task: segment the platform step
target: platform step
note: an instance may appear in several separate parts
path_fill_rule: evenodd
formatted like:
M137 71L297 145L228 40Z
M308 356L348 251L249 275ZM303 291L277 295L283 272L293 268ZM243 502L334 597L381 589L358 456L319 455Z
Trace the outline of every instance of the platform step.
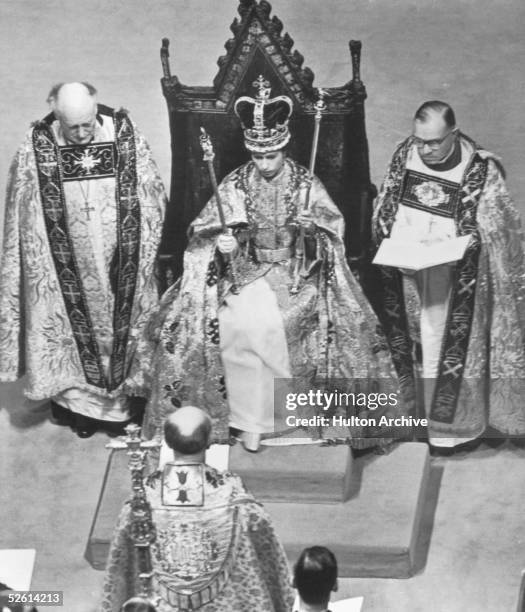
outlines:
M427 445L418 443L403 443L386 455L370 455L354 459L350 470L345 470L345 494L349 499L343 503L318 501L317 489L323 490L322 474L329 481L331 473L338 473L339 483L343 473L341 466L348 465L347 447L316 448L318 452L330 451L325 455L305 456L311 451L297 451L297 447L288 447L287 452L271 458L263 456L277 449L267 449L260 455L251 455L239 448L244 453L238 460L234 451L230 465L238 470L240 463L248 475L247 485L271 492L269 466L275 461L274 477L278 482L283 469L290 469L290 463L301 477L309 478L313 488L307 496L306 487L301 494L314 499L315 503L266 501L265 506L273 520L276 531L284 546L291 564L295 561L304 547L320 544L330 547L337 556L340 577L368 577L407 578L414 574L416 548L425 498L428 492L430 463ZM130 496L130 480L126 451L113 451L108 461L101 492L86 550L86 558L95 569L104 569L114 528L122 505ZM253 468L259 462L266 465L266 476L258 481ZM311 473L313 466L315 475L315 485ZM335 486L332 479L332 485L325 490L333 490Z
M345 445L334 446L304 445L261 447L258 453L249 453L238 443L230 451L229 469L240 476L248 489L260 502L334 503L343 502L349 497L352 477L352 454L350 448Z
M132 497L131 484L131 478L128 466L129 458L125 450L112 450L109 456L103 480L100 494L89 535L85 555L86 559L94 569L105 570L110 545L119 514L125 502Z
M269 503L265 504L289 559L293 562L306 546L321 545L329 547L337 557L340 577L365 577L408 578L414 574L416 549L425 499L428 493L430 464L428 448L425 444L413 443L403 443L387 455L374 455L354 460L351 498L344 504L325 504Z

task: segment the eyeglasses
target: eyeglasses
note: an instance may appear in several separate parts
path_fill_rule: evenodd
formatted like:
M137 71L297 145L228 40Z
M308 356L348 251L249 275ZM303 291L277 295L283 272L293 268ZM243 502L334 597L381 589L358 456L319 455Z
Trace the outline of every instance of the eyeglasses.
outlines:
M443 138L439 139L424 140L417 137L413 136L413 142L419 150L426 146L433 150L437 150L450 135L453 134L455 135L457 132L457 128L456 128L445 135Z

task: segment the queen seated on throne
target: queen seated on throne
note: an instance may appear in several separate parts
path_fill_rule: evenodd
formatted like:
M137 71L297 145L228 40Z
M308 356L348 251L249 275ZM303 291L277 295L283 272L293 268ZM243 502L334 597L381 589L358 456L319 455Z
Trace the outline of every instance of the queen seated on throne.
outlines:
M231 427L239 430L246 449L256 451L261 437L274 432L274 380L298 378L302 380L335 379L354 380L358 378L396 387L396 377L388 349L375 315L345 260L343 216L318 178L286 154L291 136L288 125L293 106L288 96L270 97L269 83L261 76L255 81L256 97L241 96L234 106L243 128L245 146L252 158L225 177L214 195L189 227L189 243L184 255L184 272L180 282L167 289L152 327L151 342L143 342L137 355L142 374L149 372L152 395L146 413L144 428L148 436L158 435L168 414L184 404L195 404L204 407L212 417L214 441L227 441ZM375 445L374 433L357 428L343 432L353 446ZM142 366L152 361L149 370ZM396 406L397 417L403 408Z

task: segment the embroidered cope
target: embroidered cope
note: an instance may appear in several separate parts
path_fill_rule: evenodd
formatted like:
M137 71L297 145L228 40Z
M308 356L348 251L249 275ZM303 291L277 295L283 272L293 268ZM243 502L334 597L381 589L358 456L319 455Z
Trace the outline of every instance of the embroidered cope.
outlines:
M158 598L157 609L161 612L176 610L200 610L204 612L263 610L270 612L288 612L291 608L293 597L287 559L265 511L245 489L239 477L227 472L221 472L207 465L189 466L203 469L203 503L197 506L186 504L180 492L191 488L184 480L189 467L175 463L166 465L162 479L158 473L146 488L147 498L151 506L156 539L151 548L153 597ZM139 591L138 566L136 554L130 532L132 519L129 504L122 511L113 539L108 560L101 612L120 612L123 602ZM166 490L179 490L174 502L167 503L162 494Z
M126 113L100 106L94 140L87 145L69 145L64 141L59 124L52 115L37 124L30 130L11 167L6 210L2 265L0 273L0 380L10 381L27 374L26 395L33 399L53 398L93 417L119 420L122 409L119 401L138 333L150 312L158 304L154 265L165 206L164 189L147 144Z

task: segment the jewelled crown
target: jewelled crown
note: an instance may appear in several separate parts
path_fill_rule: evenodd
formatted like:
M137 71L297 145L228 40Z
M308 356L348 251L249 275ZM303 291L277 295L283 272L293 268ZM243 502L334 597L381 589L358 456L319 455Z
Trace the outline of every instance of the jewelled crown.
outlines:
M234 109L241 122L244 132L245 146L250 152L263 153L275 151L284 147L290 141L290 135L288 124L293 108L292 100L286 96L278 96L270 99L270 84L261 74L252 85L258 90L255 99L244 95L236 101Z

